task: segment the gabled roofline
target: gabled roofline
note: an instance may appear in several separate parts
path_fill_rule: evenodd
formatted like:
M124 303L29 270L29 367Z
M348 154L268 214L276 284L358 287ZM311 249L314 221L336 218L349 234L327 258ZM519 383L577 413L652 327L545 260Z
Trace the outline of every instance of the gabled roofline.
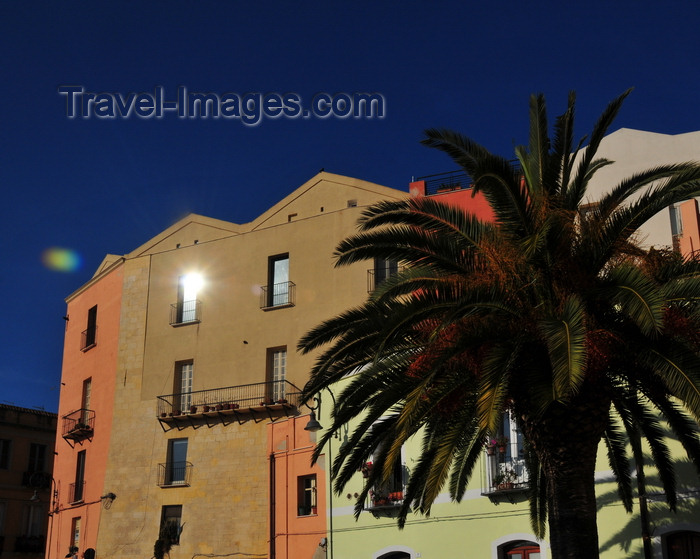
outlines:
M379 194L383 197L393 199L400 199L408 196L408 192L406 192L360 179L332 173L321 171L307 181L288 195L245 226L246 231L253 231L262 228L268 221L281 212L294 201L300 197L320 183L324 182L340 184Z
M142 255L156 245L160 243L190 224L195 223L222 230L229 236L241 234L241 225L197 214L191 213L178 221L157 235L124 256L127 258L134 258Z

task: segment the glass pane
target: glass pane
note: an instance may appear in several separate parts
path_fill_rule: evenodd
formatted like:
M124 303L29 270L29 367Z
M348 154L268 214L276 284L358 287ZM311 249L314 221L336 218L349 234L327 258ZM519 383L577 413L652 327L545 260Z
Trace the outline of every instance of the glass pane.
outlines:
M289 303L289 258L283 258L274 261L273 266L272 290L273 298L272 302L273 306L285 304Z

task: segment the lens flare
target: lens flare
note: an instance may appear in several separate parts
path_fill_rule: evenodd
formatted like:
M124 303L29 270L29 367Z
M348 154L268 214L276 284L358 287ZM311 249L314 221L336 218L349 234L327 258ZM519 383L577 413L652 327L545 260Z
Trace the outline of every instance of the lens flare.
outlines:
M52 247L45 250L42 254L41 258L43 263L48 269L61 272L73 272L79 270L82 264L82 258L77 252L71 249L56 247Z

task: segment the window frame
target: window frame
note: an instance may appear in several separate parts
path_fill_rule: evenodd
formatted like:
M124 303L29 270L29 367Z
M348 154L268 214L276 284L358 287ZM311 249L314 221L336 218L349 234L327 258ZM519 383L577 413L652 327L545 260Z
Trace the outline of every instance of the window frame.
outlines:
M286 345L268 348L266 355L266 380L269 384L268 397L272 402L277 402L286 398L286 385L287 361L288 354Z
M274 308L291 305L290 273L290 260L289 253L282 253L268 257L267 299L266 303L268 308ZM282 269L278 270L277 265L286 261L286 270ZM278 294L275 286L286 286ZM281 272L281 276L277 275Z
M173 392L176 398L173 398L173 411L179 410L183 413L187 413L192 405L193 380L194 370L194 363L193 359L189 359L175 362L175 369L173 383ZM186 376L186 368L188 368Z
M77 503L85 501L84 500L85 470L86 470L86 450L80 450L76 456L76 465L74 489L71 503Z
M159 538L160 540L163 532L170 520L176 519L176 537L171 541L171 545L180 545L180 538L182 530L182 504L176 505L163 505L161 508L161 519L159 527ZM179 514L171 514L175 512Z
M317 514L318 499L317 495L318 489L317 480L317 473L302 475L297 477L297 506L298 516L312 516Z
M97 317L98 311L98 305L95 305L88 309L86 329L82 334L81 341L81 351L85 352L96 346Z
M187 480L187 454L189 445L187 437L182 438L174 438L168 440L168 444L166 460L165 486L181 486L188 485ZM182 460L175 460L175 445L184 445L184 455ZM180 463L180 467L175 465Z
M7 470L11 469L12 447L12 439L0 439L0 470Z

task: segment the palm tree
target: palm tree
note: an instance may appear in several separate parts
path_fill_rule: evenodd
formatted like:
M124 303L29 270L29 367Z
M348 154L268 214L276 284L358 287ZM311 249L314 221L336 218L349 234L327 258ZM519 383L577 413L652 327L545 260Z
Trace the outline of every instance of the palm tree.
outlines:
M675 475L659 418L664 418L700 472L700 440L696 431L700 413L700 263L643 251L635 242L634 233L647 220L670 205L700 194L700 166L692 163L660 166L637 174L616 185L594 205L585 203L586 188L596 171L612 162L597 158L595 153L628 92L609 104L594 127L586 148L573 143L575 97L570 94L567 111L556 120L550 140L544 97L531 97L529 146L516 148L516 165L454 131L429 129L423 144L446 152L473 179L474 191L484 193L496 218L489 224L464 211L426 198L379 203L365 210L357 234L341 242L335 251L339 267L375 257L402 262L401 271L381 285L362 306L348 310L313 329L298 344L303 353L322 348L304 392L307 398L351 374L334 408L332 426L323 434L315 455L340 427L354 421L351 436L333 464L334 488L340 492L371 454L375 464L355 507L358 515L371 486L388 480L404 443L412 436L421 436L421 450L408 482L398 522L402 527L410 510L426 514L445 484L455 502L461 499L488 437L494 435L505 410L514 414L522 431L530 477L529 498L533 529L542 538L547 524L554 558L590 558L598 555L594 474L597 450L602 438L626 508L631 511L633 493L627 442L632 441L633 456L641 457L640 436L648 443L671 507L675 506Z

